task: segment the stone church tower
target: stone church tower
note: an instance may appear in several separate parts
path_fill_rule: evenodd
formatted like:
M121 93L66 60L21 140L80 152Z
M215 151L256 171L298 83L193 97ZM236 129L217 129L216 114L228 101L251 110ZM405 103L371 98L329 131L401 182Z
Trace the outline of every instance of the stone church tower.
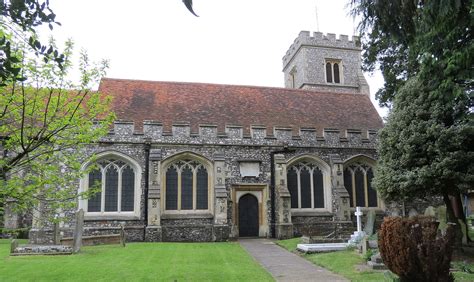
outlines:
M312 37L309 31L301 31L283 58L283 70L285 78L285 88L308 89L331 92L361 94L370 95L369 87L363 75L361 68L361 60L360 56L361 50L359 37L353 36L351 42L347 35L341 35L336 40L336 35L330 33L326 35L320 32L314 32Z

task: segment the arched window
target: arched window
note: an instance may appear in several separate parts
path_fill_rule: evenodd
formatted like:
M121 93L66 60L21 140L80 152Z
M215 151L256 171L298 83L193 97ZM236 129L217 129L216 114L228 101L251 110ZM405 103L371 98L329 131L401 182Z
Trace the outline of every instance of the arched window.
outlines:
M326 82L329 83L333 83L340 84L342 75L341 70L341 60L331 59L327 59L326 62L325 66L326 78Z
M350 206L353 207L359 206L362 207L377 207L379 206L377 194L376 190L372 188L371 183L374 175L372 167L366 164L356 162L349 165L344 169L344 184L349 194L350 198Z
M338 63L334 63L333 65L334 75L334 83L340 83L340 76L339 69L339 65Z
M287 176L288 189L291 195L291 209L312 209L325 208L325 193L324 174L322 168L315 163L308 161L302 161L288 167Z
M166 169L165 178L165 210L171 211L202 210L209 210L209 176L207 168L198 161L187 159L172 162Z
M136 214L138 209L137 201L139 196L137 192L138 181L138 177L135 166L120 158L109 157L101 159L97 162L96 166L86 177L84 191L91 189L95 189L98 191L88 199L84 207L87 213L108 214Z
M333 82L332 77L332 66L330 62L327 62L326 65L326 79L328 83L332 83Z

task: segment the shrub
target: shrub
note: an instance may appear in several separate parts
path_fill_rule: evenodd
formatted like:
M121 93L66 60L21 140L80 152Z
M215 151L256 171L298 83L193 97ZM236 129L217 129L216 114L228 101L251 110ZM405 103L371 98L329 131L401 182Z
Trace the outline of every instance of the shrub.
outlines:
M400 277L400 281L453 281L453 277L449 272L452 253L452 246L454 235L450 226L443 237L438 231L438 223L431 217L420 216L413 218L387 217L385 218L380 231L378 244L382 259L389 269Z

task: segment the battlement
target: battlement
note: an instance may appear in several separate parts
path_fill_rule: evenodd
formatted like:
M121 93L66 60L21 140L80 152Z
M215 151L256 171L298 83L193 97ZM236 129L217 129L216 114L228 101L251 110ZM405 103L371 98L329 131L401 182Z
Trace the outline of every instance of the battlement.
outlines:
M174 123L171 127L171 131L164 131L162 122L146 120L143 123L142 131L135 131L135 123L132 121L118 120L114 122L114 126L107 136L102 139L102 142L129 142L133 143L150 142L168 143L213 144L241 145L268 145L285 143L296 146L321 146L354 147L365 147L372 148L375 146L377 130L369 129L306 128L294 128L286 126L274 126L270 128L264 125L251 125L247 128L240 125L225 125L225 132L218 132L218 125L210 124L199 124L197 132L192 132L190 123Z
M349 35L340 35L336 38L336 34L331 33L327 33L326 35L321 32L313 32L312 37L309 31L301 31L288 50L283 58L283 67L285 68L298 50L299 50L301 46L329 47L332 48L347 49L361 52L360 39L358 36L352 36L352 40L349 40Z

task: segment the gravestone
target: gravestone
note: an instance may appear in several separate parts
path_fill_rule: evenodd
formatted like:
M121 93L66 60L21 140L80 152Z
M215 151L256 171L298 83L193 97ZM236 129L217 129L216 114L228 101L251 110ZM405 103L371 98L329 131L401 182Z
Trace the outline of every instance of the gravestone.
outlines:
M439 223L438 229L441 230L442 233L445 234L447 227L447 222L446 207L444 206L439 206L437 209L437 220Z
M18 246L18 241L15 239L14 238L11 242L11 246L10 253L11 254L15 253L15 250Z
M60 245L60 235L59 222L55 222L53 228L53 241L55 245Z
M428 206L425 210L424 214L425 216L429 216L436 217L436 212L434 207L430 206Z
M414 217L418 215L418 213L416 209L412 208L411 208L408 215L410 217Z
M125 240L126 240L125 236L124 225L121 225L120 234L120 242L123 247L127 246L126 245Z
M366 222L364 230L367 236L371 236L374 232L375 219L376 215L374 210L369 210L367 214Z
M82 245L83 226L84 224L84 213L83 209L80 209L80 210L76 212L76 222L74 235L73 242L73 252L75 253L79 252Z
M378 252L372 256L370 260L367 263L371 269L378 270L380 270L387 269L387 268L383 262L383 261L379 252Z
M354 214L357 218L357 231L354 232L351 236L348 242L348 244L352 244L351 245L359 243L363 236L365 236L365 233L362 229L361 217L363 214L360 207L356 207L356 211Z

